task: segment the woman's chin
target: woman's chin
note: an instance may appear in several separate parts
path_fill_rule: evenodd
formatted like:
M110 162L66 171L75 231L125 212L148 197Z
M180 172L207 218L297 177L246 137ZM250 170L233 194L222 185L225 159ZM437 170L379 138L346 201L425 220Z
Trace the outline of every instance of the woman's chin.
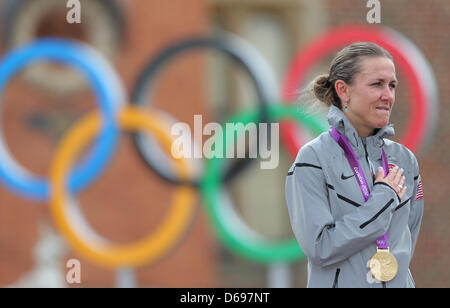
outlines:
M383 119L379 119L376 123L376 128L380 128L384 127L389 124L389 117L387 117Z

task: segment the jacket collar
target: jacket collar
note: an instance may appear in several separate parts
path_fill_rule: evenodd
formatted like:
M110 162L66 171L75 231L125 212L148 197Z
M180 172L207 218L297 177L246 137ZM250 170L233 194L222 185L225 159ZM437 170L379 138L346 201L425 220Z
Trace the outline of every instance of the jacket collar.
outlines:
M361 138L358 134L356 130L343 111L336 106L332 105L329 110L328 115L328 121L330 125L336 128L339 132L345 136L352 146L356 152L364 151L362 142L365 143L370 156L374 155L378 156L384 143L383 138L388 138L394 135L395 132L393 124L389 124L379 129L376 134L365 138Z

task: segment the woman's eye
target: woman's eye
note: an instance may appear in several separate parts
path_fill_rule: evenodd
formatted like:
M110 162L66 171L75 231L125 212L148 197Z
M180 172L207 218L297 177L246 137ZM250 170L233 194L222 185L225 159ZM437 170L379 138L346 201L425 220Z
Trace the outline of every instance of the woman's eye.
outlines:
M390 87L394 89L396 88L396 84L390 84Z
M373 83L372 86L381 86L381 82L376 82L378 83Z

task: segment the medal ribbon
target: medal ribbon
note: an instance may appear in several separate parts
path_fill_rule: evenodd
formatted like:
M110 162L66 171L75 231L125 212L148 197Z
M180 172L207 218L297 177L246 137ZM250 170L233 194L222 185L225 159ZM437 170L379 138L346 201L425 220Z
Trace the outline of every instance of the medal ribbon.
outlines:
M361 166L353 150L346 137L337 131L336 127L332 127L331 132L333 137L343 150L346 157L349 163L362 192L365 201L369 200L370 194L368 185L364 174ZM389 230L384 235L376 240L376 242L378 249L388 249L387 243ZM386 177L389 172L389 170L387 158L383 147L382 149L382 166Z

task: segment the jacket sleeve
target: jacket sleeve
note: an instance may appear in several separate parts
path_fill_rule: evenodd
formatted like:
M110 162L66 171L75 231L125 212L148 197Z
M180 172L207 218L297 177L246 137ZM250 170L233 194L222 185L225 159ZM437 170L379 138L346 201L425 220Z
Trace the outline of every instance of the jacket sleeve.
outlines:
M417 161L414 156L415 169L417 175L414 179L414 188L413 193L411 198L410 209L410 214L409 218L408 225L410 229L412 240L412 247L411 256L413 255L417 241L423 215L424 207L424 201L423 192L422 179L420 175Z
M342 216L338 219L334 219L330 210L331 206L327 186L326 178L316 154L310 146L305 146L300 150L296 160L289 171L286 181L285 191L292 229L301 248L310 261L326 267L342 261L348 258L364 248L371 243L375 243L376 239L382 236L388 228L396 206L398 202L395 191L386 185L374 185L373 189L368 200L364 205L357 208L353 212Z

